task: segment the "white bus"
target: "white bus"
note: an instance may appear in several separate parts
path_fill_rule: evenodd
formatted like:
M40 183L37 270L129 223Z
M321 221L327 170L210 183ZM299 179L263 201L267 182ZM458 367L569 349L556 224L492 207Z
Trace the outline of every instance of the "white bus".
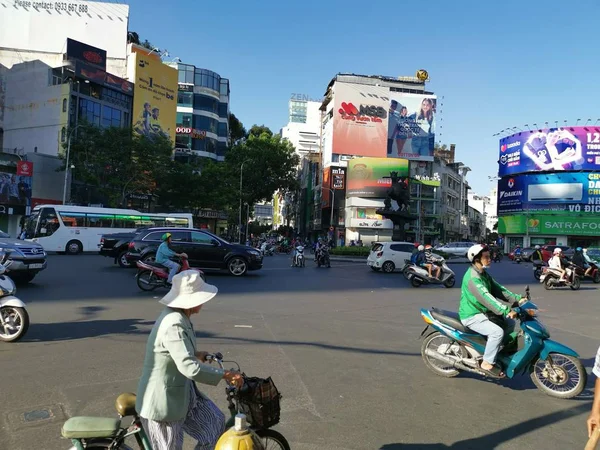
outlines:
M39 243L46 251L65 252L69 254L77 254L83 251L98 251L102 235L123 232L132 232L139 228L146 227L170 227L193 228L193 219L191 214L183 213L165 214L145 213L129 209L115 209L96 207L87 207L64 205L37 205L32 211L25 224L26 240Z

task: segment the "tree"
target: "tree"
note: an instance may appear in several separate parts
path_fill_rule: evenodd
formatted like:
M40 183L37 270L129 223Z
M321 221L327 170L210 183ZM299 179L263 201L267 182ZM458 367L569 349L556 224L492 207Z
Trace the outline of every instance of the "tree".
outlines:
M227 153L225 164L229 174L235 177L229 183L233 184L240 179L240 169L243 162L243 180L242 199L243 203L252 205L261 201L271 201L273 194L278 190L285 192L294 192L297 188L297 182L296 171L298 163L298 157L294 150L293 145L286 140L282 140L279 135L275 135L266 127L252 126L248 138L244 142L234 146Z
M129 44L130 43L140 45L140 41L139 34L136 32L129 31L128 34L127 40Z
M240 140L246 137L247 132L243 125L237 118L233 113L230 113L228 118L229 126L229 130L231 142L233 144L237 143Z
M72 136L70 155L70 164L74 165L73 174L76 180L94 188L98 196L111 206L122 206L126 204L127 197L133 193L152 193L156 187L156 182L161 176L162 171L168 169L171 163L172 145L168 139L158 137L151 140L147 138L132 134L131 129L114 127L103 128L94 126L90 124L83 124L79 126L77 134Z

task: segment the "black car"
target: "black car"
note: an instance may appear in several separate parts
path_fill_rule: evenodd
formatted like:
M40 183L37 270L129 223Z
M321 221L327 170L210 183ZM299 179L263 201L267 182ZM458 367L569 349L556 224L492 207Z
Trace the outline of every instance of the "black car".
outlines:
M257 270L263 267L263 259L260 251L248 246L231 243L205 230L195 229L169 228L148 228L136 234L129 244L129 250L125 257L132 264L139 260L146 261L154 261L157 249L162 242L162 236L167 232L172 234L171 248L178 253L187 253L190 266L205 269L226 269L231 275L242 276L249 270Z
M109 257L114 259L114 263L118 263L121 267L125 268L134 267L133 263L127 259L126 255L129 249L129 244L135 237L138 233L148 228L147 227L143 227L131 232L114 233L110 234L102 235L99 247L99 254L102 256Z

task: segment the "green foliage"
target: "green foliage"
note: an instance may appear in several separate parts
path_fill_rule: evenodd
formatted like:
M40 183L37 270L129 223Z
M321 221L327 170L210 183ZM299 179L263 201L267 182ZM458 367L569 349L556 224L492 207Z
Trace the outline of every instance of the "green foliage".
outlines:
M250 129L248 133L248 137L252 136L258 138L265 137L262 135L266 135L266 137L272 137L273 133L269 128L264 125L253 125L251 129Z
M330 250L331 255L348 256L352 256L367 257L369 254L371 249L368 247L350 246L352 247L336 247Z
M228 121L229 125L229 130L230 138L232 143L236 143L240 140L246 137L247 132L243 125L232 112L231 114L230 112Z

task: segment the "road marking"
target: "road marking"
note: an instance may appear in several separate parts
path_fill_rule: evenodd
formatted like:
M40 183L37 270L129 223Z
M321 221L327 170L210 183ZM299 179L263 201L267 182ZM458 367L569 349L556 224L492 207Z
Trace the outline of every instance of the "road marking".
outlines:
M252 328L252 326L250 325L234 325L235 328Z

